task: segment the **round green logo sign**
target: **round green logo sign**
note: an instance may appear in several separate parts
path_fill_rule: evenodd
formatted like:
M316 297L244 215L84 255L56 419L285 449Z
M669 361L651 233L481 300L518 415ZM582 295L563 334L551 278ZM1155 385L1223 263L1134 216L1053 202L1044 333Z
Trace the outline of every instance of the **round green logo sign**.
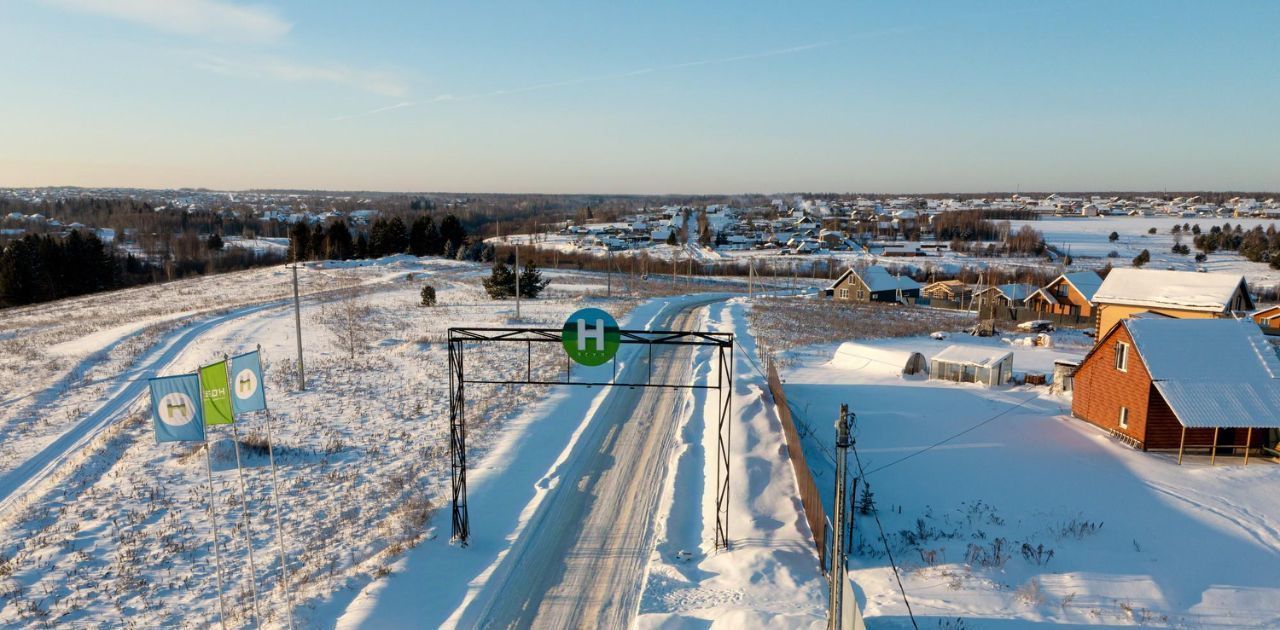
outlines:
M563 346L571 359L580 364L588 366L598 366L608 362L615 356L620 345L620 332L616 320L603 310L595 308L585 308L575 312L568 317L563 327L562 340Z

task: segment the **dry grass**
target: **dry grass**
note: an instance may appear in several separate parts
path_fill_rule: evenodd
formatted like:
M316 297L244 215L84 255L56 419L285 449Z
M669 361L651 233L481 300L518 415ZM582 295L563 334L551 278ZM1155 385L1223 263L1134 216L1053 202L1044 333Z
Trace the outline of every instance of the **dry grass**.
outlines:
M974 324L974 315L970 313L895 304L846 302L825 298L761 298L754 302L749 315L752 329L757 339L770 341L769 352L780 353L802 346L868 339L917 336L926 335L936 331L953 331L966 328Z

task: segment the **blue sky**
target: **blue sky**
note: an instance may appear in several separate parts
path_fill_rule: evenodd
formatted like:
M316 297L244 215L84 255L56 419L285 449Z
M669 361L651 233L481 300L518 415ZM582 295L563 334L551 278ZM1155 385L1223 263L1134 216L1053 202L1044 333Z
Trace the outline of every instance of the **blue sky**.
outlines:
M147 0L7 0L0 13L0 186L52 185L449 191L650 193L830 191L889 192L1024 190L1280 189L1280 2L1093 0L994 2L514 2Z

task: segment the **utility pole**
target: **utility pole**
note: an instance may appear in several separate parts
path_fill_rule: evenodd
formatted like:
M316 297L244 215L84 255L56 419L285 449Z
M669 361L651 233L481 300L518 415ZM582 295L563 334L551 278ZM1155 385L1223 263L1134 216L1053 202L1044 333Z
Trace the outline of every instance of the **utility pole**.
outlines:
M515 244L515 280L516 314L516 318L518 321L521 317L520 308L521 304L520 297L520 275L519 252L519 245L517 241Z
M754 281L754 258L748 256L749 266L749 297L753 297Z
M842 403L836 427L837 431L836 484L835 492L832 553L830 581L830 608L828 630L841 630L841 620L843 616L843 606L844 582L846 578L845 555L845 522L848 498L846 494L847 452L851 444L848 405Z
M295 309L295 325L297 352L298 384L299 391L305 391L305 382L303 356L302 331L300 313L300 300L298 278L298 270L299 264L296 262L291 266Z

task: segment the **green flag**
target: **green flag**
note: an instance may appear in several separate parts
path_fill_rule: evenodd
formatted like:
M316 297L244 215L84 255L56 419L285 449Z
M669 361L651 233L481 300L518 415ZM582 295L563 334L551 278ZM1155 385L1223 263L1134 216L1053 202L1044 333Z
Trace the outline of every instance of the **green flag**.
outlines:
M224 361L199 368L202 393L202 402L205 424L210 425L230 424L234 422L230 392L228 386L227 369Z

